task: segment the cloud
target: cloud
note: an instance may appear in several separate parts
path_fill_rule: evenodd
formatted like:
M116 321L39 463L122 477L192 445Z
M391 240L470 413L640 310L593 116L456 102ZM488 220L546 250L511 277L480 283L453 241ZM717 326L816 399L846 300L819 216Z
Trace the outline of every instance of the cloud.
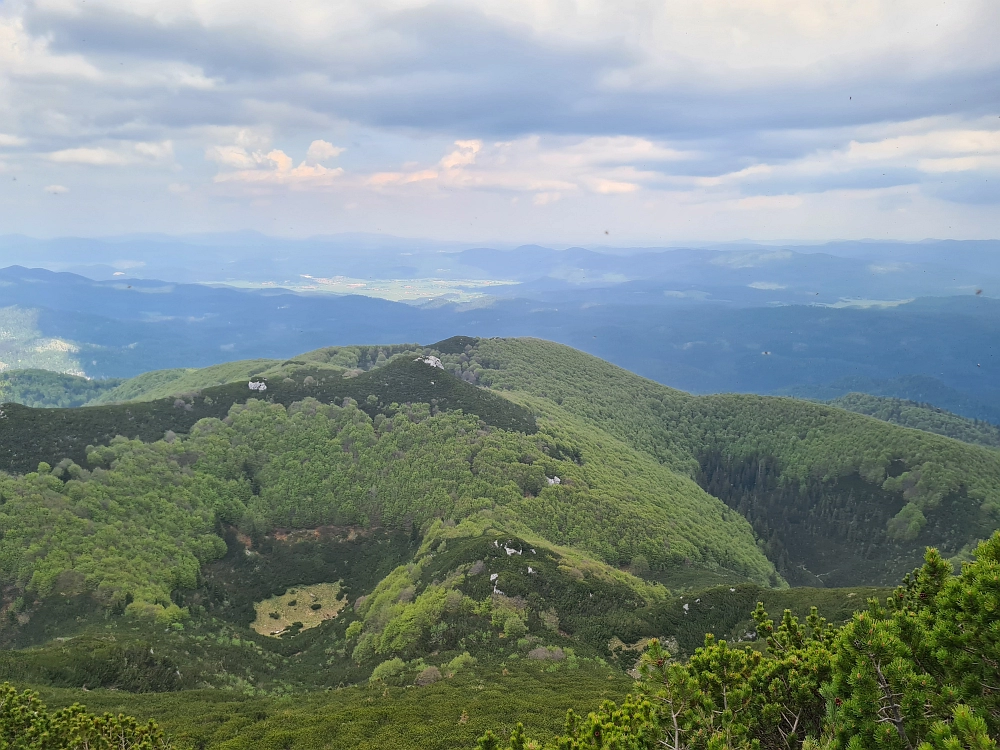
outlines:
M953 118L934 119L882 124L864 138L855 138L834 148L821 148L790 158L762 161L731 171L706 175L674 173L665 177L665 182L685 189L701 189L720 196L727 191L738 191L746 196L735 203L739 209L777 208L796 208L802 203L797 196L811 192L824 192L841 189L876 189L904 185L941 185L940 175L951 173L1000 173L1000 127L980 120L977 128L957 121Z
M455 142L456 150L442 159L440 163L443 168L447 170L456 169L470 165L475 163L476 155L482 150L482 142L478 140L462 140Z
M925 230L940 237L956 226L979 234L998 224L990 213L1000 197L1000 45L994 44L1000 6L993 0L943 4L929 0L761 0L741 4L723 0L577 4L551 0L427 0L345 0L334 5L294 0L279 5L253 0L235 6L218 0L76 3L69 0L28 0L0 5L0 142L6 171L39 172L36 184L67 183L87 169L101 172L94 184L120 210L92 221L158 221L181 232L209 219L237 229L262 222L257 193L338 193L336 204L358 203L356 229L383 230L390 214L403 234L424 226L472 226L447 212L445 199L460 199L470 216L516 210L573 216L625 217L648 236L663 237L658 217L681 217L670 225L685 238L749 231L760 214L779 237L826 227L841 236L864 232L885 236L904 230L898 212L919 209ZM133 166L183 169L185 185L215 184L201 213L177 217L177 200ZM0 195L0 220L23 231L48 231L50 216L32 212ZM822 200L845 207L837 222L807 224L801 217L822 218ZM312 210L316 230L339 228L334 215Z
M84 148L64 149L49 154L49 159L54 162L100 166L123 166L129 164L128 156L114 150L106 148Z
M70 191L68 188L64 186L56 184L52 184L47 186L44 188L45 192L56 195L59 194L64 194Z
M598 178L589 178L585 181L591 189L598 193L608 195L634 192L640 188L639 184Z
M379 188L413 185L423 189L478 190L535 194L533 205L544 205L559 200L564 193L585 192L602 195L633 193L641 189L643 183L657 180L656 172L638 170L634 162L641 160L651 165L688 158L684 153L644 139L628 137L570 138L566 137L547 139L531 136L513 141L486 143L480 140L459 140L454 142L452 149L434 165L412 165L409 171L381 172L373 174L365 181L368 186Z
M533 204L537 206L544 206L557 201L562 197L560 192L542 192L540 193L536 193L533 199Z
M0 133L0 147L14 147L24 145L27 143L27 139L17 136L8 134Z
M330 143L323 140L315 140L310 145L306 154L306 162L310 164L314 164L334 158L340 155L346 149L334 146Z
M144 164L149 165L168 164L173 161L173 146L170 140L158 143L141 142L120 144L115 147L80 147L61 150L49 153L47 157L50 161L63 164L73 164L95 166L124 166Z
M323 140L314 140L307 150L306 159L295 166L292 158L279 148L266 151L248 151L244 146L238 145L213 146L206 150L206 158L217 163L225 169L216 174L214 181L218 183L246 184L260 187L281 186L302 189L329 187L345 172L341 167L329 168L318 162L334 158L345 150Z
M798 208L803 202L803 197L794 195L758 195L740 199L736 203L737 208L743 210L760 210L777 209L786 210Z

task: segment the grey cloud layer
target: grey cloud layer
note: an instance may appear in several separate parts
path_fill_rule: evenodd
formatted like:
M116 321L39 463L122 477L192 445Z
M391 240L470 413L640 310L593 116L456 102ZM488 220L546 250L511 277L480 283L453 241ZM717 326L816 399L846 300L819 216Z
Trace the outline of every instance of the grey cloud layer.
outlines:
M664 138L697 138L758 129L830 127L948 115L977 116L995 109L1000 97L1000 68L925 70L895 50L857 60L845 59L776 74L765 69L753 79L734 82L705 69L698 61L677 59L672 81L651 86L611 87L604 79L642 64L644 52L622 39L562 44L525 26L497 20L478 10L435 5L371 17L357 32L335 28L308 41L246 19L209 26L187 17L162 23L117 7L89 8L73 15L28 7L25 27L36 36L50 38L54 52L82 54L107 68L131 59L191 65L217 84L211 91L179 88L166 95L157 89L131 91L130 104L152 120L178 125L231 123L265 117L268 104L286 104L321 115L377 127L403 127L450 132L461 127L489 137L515 137L524 133L630 134ZM82 86L101 96L102 82ZM115 121L114 111L105 114L105 125ZM997 13L981 22L1000 21ZM264 105L250 108L248 99Z
M906 8L881 0L774 0L742 3L629 0L557 3L546 0L452 0L419 6L400 0L344 0L337 4L294 0L281 7L252 0L226 6L215 0L106 0L98 5L67 0L31 0L0 5L0 84L0 172L36 170L34 180L69 205L86 185L154 202L195 194L206 207L224 199L231 214L257 218L249 200L277 200L280 191L323 192L351 210L365 194L385 212L425 212L435 197L491 193L493 198L466 199L470 214L488 208L502 225L512 200L564 215L571 226L605 198L627 217L693 215L688 206L716 204L743 220L748 211L785 210L809 193L888 193L870 204L897 207L920 197L984 212L1000 201L1000 51L993 38L1000 23L1000 3L972 0L941 6L918 0ZM313 141L348 150L305 164L306 150ZM648 201L672 201L669 214ZM857 213L845 202L839 215Z

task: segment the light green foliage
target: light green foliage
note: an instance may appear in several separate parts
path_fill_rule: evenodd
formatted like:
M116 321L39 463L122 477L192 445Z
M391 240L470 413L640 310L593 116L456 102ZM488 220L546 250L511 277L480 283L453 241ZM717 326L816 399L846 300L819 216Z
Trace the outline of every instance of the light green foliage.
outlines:
M476 658L471 656L467 651L453 658L446 666L448 673L453 675L461 670L474 667L477 662Z
M124 606L127 594L153 607L157 616L171 606L169 595L173 588L196 585L200 564L224 554L225 544L214 533L217 511L238 491L211 477L197 477L179 469L180 445L163 443L150 446L121 439L95 453L97 463L114 461L114 470L96 469L92 474L74 465L58 465L52 473L34 473L19 477L0 475L0 496L5 501L0 508L0 567L5 585L13 585L42 598L54 593L73 594L89 589L109 605Z
M79 376L37 369L9 370L0 372L0 403L12 402L32 407L56 407L63 408L80 406L117 387L123 381L116 379L94 380Z
M1000 427L988 422L963 417L927 404L902 399L876 396L863 393L850 393L827 403L840 408L873 417L894 424L946 436L969 443L1000 449Z
M398 657L395 657L379 664L373 671L369 680L376 681L385 681L396 677L406 670L406 663Z
M920 516L935 508L945 497L964 492L986 517L1000 512L1000 455L996 451L897 426L832 407L793 399L730 394L695 396L670 389L572 349L533 339L482 339L468 356L479 364L478 381L519 398L528 393L547 400L536 407L551 413L552 403L681 472L695 474L700 456L715 451L731 458L770 456L780 459L782 482L830 481L857 472L864 480L903 495L911 509L890 527L894 536L904 539L920 529ZM903 466L900 476L888 476L893 465Z
M7 682L0 685L0 747L9 750L165 750L170 747L154 722L142 726L134 719L123 715L113 716L109 714L100 717L89 714L78 704L50 713L36 694L29 691L19 693Z
M135 612L147 611L146 603L167 607L171 589L196 585L199 565L224 553L224 544L213 532L217 520L238 524L251 535L278 527L309 528L329 524L424 524L435 518L480 519L465 531L492 526L584 550L613 564L625 564L641 553L655 566L686 557L732 568L763 582L774 571L757 549L747 523L687 480L568 416L549 421L537 436L483 429L477 417L452 412L431 416L426 404L403 407L375 422L351 402L345 408L307 400L289 407L252 400L233 407L227 420L206 419L196 424L189 437L149 444L121 439L88 453L93 473L65 461L52 473L0 478L0 492L7 501L0 509L0 572L5 580L42 598L82 576L84 586L114 603L132 595ZM426 590L376 650L380 653L398 650L443 607L446 590ZM578 446L586 457L582 464L549 455L562 442ZM396 599L395 577L384 582ZM548 485L551 476L562 476L562 485Z

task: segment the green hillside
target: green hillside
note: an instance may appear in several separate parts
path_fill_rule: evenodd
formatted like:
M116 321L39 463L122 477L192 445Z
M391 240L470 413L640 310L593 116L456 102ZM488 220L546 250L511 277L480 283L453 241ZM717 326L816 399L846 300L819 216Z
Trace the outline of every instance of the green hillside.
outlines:
M965 442L992 448L1000 448L1000 427L988 422L966 418L928 404L894 398L882 397L861 393L851 393L827 403L849 411L871 416L890 423L941 435Z
M302 377L322 371L324 375L345 375L352 377L382 366L399 357L423 352L423 347L413 344L402 345L329 347L313 351L287 361L263 359L243 360L201 368L163 370L153 371L122 381L117 381L114 389L93 399L89 405L94 405L130 401L149 401L176 395L193 393L212 387L260 376L265 378L278 377L294 377L298 371L307 371Z
M697 397L659 385L567 347L530 339L482 339L467 355L479 381L516 399L530 395L544 398L548 408L570 412L672 468L696 478L702 486L748 518L781 573L793 584L824 585L882 584L895 580L917 565L927 544L938 546L949 556L967 557L976 542L1000 526L1000 456L996 451L901 427L828 406L785 398L725 394Z
M429 405L387 406L373 418L351 401L337 407L309 398L289 406L252 399L230 408L224 420L208 418L196 422L189 437L172 435L154 444L116 437L109 446L88 449L83 468L68 459L25 476L0 479L5 531L0 554L5 582L42 599L58 589L66 575L75 585L98 591L111 605L132 598L132 606L169 607L170 592L179 585L194 586L201 565L223 554L225 546L213 532L219 522L234 524L251 537L283 528L312 528L330 525L426 526L435 518L466 524L476 535L489 528L583 550L614 565L627 565L638 558L659 569L691 562L724 567L765 583L774 571L757 549L747 522L693 484L609 437L584 428L570 418L542 420L538 434L482 429L479 417L450 411L434 415ZM452 377L421 363L404 363L378 371L381 378L421 368L438 380ZM29 417L13 413L5 423ZM96 406L79 411L100 414Z
M123 381L115 379L94 380L79 376L38 369L0 371L0 403L16 403L32 407L77 407L96 399L119 386Z
M130 401L147 401L185 393L189 393L239 380L246 380L279 363L277 360L257 359L227 363L199 369L176 369L152 371L117 383L115 388L106 391L91 400L88 404L93 405Z
M368 729L337 730L364 746L416 747L421 735L405 722L448 723L424 748L470 741L504 715L518 716L531 709L554 736L563 710L598 695L621 698L636 654L629 645L676 628L684 643L695 642L703 621L679 619L666 588L632 574L697 577L699 571L767 584L779 581L744 519L690 481L566 412L537 413L408 355L384 362L364 373L334 370L327 351L287 363L267 377L267 390L249 390L246 380L171 399L64 410L35 410L7 405L0 427L9 455L29 449L51 461L24 475L0 475L0 571L5 591L0 678L43 688L53 705L85 688L88 704L156 717L185 748L241 737L247 748L266 741L317 747L346 719ZM336 592L338 615L311 628L294 622L271 635L252 630L258 607L279 595L288 611L331 605L307 598L319 583ZM190 709L189 689L252 696L253 704L196 699L218 719ZM146 439L83 440L109 435L124 425ZM504 703L496 690L511 675L521 687ZM289 715L279 698L290 694L311 696ZM370 687L324 697L324 689L368 682ZM80 463L58 456L87 442ZM730 627L747 616L737 608L719 622ZM148 693L171 695L155 701L123 696ZM415 684L428 693L415 700L405 688ZM330 717L317 723L302 706Z
M273 403L288 405L306 398L315 398L325 403L351 398L372 418L397 403L426 403L436 411L460 409L479 416L488 424L505 429L534 432L533 418L527 410L495 394L474 387L460 379L415 360L415 356L401 356L384 366L353 377L344 377L344 371L319 364L294 363L268 370L272 377L253 376L268 387L266 391L250 390L247 379L161 399L67 409L34 410L15 404L4 405L0 414L0 471L29 472L41 461L55 463L66 457L82 465L86 460L87 446L106 444L118 435L150 441L162 438L167 431L186 432L202 417L225 418L231 406L258 395Z
M0 421L0 564L0 679L39 689L51 708L83 699L94 710L119 710L160 722L177 747L326 747L333 737L351 747L467 747L489 727L509 733L522 717L541 741L560 733L565 709L594 710L602 697L622 702L632 683L627 676L652 638L697 661L706 633L764 650L753 614L756 603L806 619L813 604L838 626L917 564L929 543L958 558L997 527L1000 452L824 405L781 398L732 395L697 397L658 385L572 349L535 340L454 338L428 346L333 347L280 362L245 362L201 370L151 373L117 386L116 403L46 410L5 403Z

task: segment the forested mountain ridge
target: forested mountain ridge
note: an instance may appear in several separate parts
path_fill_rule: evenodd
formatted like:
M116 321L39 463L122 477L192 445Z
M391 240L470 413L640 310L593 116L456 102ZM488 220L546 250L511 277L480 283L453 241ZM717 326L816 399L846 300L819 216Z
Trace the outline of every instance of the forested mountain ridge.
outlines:
M421 352L404 344L392 362L368 372L348 371L313 361L291 361L277 369L268 370L272 378L260 376L167 397L69 409L31 409L15 404L4 405L0 420L0 469L27 473L41 461L56 462L66 459L85 463L88 446L106 444L118 435L150 441L160 438L168 431L187 432L198 420L207 417L224 418L233 404L241 403L258 394L270 401L289 405L306 398L318 398L327 403L347 397L356 400L371 418L399 403L425 403L442 410L461 409L480 416L487 423L498 427L533 432L533 418L525 409L491 392L476 388L461 379L416 361ZM213 367L208 382L215 381L218 371ZM195 376L187 375L185 379L189 384ZM263 384L266 390L254 390Z
M118 381L115 386L89 401L86 405L93 405L131 401L148 401L184 393L189 393L211 387L248 379L270 368L280 364L279 360L258 359L254 360L244 360L201 368L184 368L152 371L129 379Z
M881 420L902 426L926 431L985 447L1000 448L1000 427L989 422L963 417L932 405L903 399L875 396L863 393L851 393L828 402L832 405L850 411L875 417Z
M829 406L785 398L727 394L695 396L665 387L567 347L530 339L481 339L469 356L478 368L478 381L505 392L535 394L605 430L680 472L687 473L750 520L782 574L795 583L838 585L884 582L899 577L916 566L926 545L940 546L947 555L966 557L977 542L1000 525L1000 458L996 451L901 427Z
M35 462L38 471L2 478L3 576L26 601L93 590L106 605L169 618L180 616L172 591L197 584L200 568L226 552L217 525L228 523L255 540L284 528L346 526L426 529L436 519L457 525L457 534L508 533L540 546L559 546L594 559L583 567L607 565L659 571L690 565L722 568L767 585L780 580L755 543L748 523L687 479L561 410L535 417L526 408L423 361L411 349L361 375L319 367L338 353L321 351L292 362L264 390L248 389L245 380L173 399L81 408L33 410L5 404L0 436L10 462ZM458 370L467 353L455 354L445 345L435 350Z
M73 407L80 406L95 400L123 383L120 379L95 380L79 376L38 369L0 370L0 403L16 403L32 407Z

